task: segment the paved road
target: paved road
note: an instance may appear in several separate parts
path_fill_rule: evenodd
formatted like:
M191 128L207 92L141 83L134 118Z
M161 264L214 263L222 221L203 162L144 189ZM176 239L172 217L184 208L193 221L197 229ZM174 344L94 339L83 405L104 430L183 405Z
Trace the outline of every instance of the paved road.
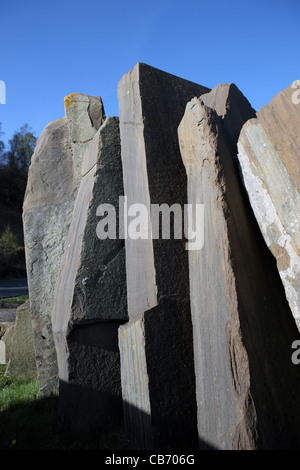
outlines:
M15 297L21 295L27 295L28 293L28 289L27 280L19 279L21 280L7 281L0 281L0 298Z

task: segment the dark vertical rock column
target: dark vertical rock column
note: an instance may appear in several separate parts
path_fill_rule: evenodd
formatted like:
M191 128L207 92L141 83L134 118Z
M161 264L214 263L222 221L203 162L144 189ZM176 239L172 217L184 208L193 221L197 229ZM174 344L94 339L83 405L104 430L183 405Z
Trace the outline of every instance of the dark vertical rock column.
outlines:
M123 182L120 149L119 118L109 117L103 124L87 148L83 157L81 182L76 199L60 271L55 288L52 318L54 338L57 354L60 385L59 401L61 414L65 423L72 428L80 430L92 430L112 420L122 421L122 404L119 351L118 346L118 328L127 318L127 309L124 240L118 237L118 216L119 197L123 195ZM98 238L97 226L106 212L98 208L108 204L115 210L116 238Z
M171 238L167 239L146 237L133 239L129 235L126 240L126 262L128 313L130 321L119 329L119 344L121 356L122 391L123 395L126 427L135 436L140 446L148 448L166 448L193 447L196 435L196 408L188 275L188 258L184 239L174 239L171 222ZM183 115L186 104L193 96L198 96L210 90L200 86L140 63L120 80L118 90L122 157L125 195L128 209L134 204L142 204L147 210L151 230L151 208L153 204L171 206L176 203L182 210L187 200L187 180L178 145L177 128Z

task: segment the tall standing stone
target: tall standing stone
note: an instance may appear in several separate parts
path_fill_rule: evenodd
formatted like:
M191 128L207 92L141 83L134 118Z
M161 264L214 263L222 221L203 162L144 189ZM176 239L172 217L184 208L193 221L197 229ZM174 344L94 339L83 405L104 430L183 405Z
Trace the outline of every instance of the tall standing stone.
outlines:
M187 200L186 177L180 154L177 135L177 128L183 115L186 104L193 96L198 96L210 90L199 85L169 74L144 64L139 63L122 78L118 86L122 158L124 177L124 189L129 215L133 216L138 203L148 212L143 222L146 233L140 237L130 236L131 223L135 220L128 219L128 235L125 241L126 251L127 294L129 322L119 329L119 343L121 358L121 373L126 427L143 448L166 448L193 447L196 434L196 409L188 276L188 257L183 239L175 239L172 224L170 239L154 238L149 237L151 225L151 207L165 204L170 207L175 203L181 214Z
M92 430L112 420L122 420L122 402L119 353L118 348L118 328L127 318L127 311L124 239L119 239L118 232L119 208L119 197L124 195L118 118L108 117L85 150L82 165L82 178L74 206L73 213L60 270L55 288L52 317L53 333L57 352L60 387L59 395L60 409L65 424L73 429L84 430ZM107 209L115 216L115 231L112 238L105 238L105 233L97 224L106 225L106 217L99 219L105 215Z
M51 316L54 288L58 274L73 210L73 206L82 174L78 170L81 166L82 154L87 144L94 136L101 123L105 118L101 98L74 93L65 98L65 117L46 126L37 142L29 170L28 179L23 208L23 219L27 275L35 345L38 378L41 394L46 395L57 391L58 377L56 354L53 338L51 322Z
M259 110L256 119L249 120L242 129L238 143L238 156L246 189L254 212L267 245L275 257L280 275L292 313L300 331L300 130L300 105L296 95L296 91L292 84L272 99L270 103Z
M253 115L254 110L234 85L222 85L199 98L195 98L188 103L178 131L181 152L188 178L188 200L194 210L188 224L195 223L197 203L204 206L204 242L201 250L189 250L189 271L192 320L193 325L199 448L210 446L219 449L273 449L298 448L300 436L300 429L297 417L300 409L300 402L297 391L299 373L291 361L291 345L295 335L295 326L288 314L289 310L274 263L261 235L239 176L236 156L238 135L243 123Z

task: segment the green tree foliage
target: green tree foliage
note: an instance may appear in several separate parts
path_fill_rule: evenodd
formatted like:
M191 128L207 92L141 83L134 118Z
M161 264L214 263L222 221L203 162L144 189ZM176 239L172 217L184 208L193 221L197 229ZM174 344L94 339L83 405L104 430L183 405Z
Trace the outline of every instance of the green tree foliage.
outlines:
M33 153L36 142L36 138L27 124L25 124L18 130L8 142L10 147L7 153L7 163L10 168L23 172L27 175L28 168L30 164L31 157Z
M0 238L0 258L1 258L5 261L11 261L18 251L19 250L17 237L11 230L9 225L7 225L4 232L3 233Z
M17 130L8 142L9 147L5 152L3 142L0 141L0 198L9 203L17 203L18 206L22 206L24 194L26 187L28 170L37 139L28 124L24 124L18 131Z
M36 138L33 133L30 127L26 124L16 131L12 137L8 142L7 149L2 140L3 131L2 133L0 122L0 279L15 277L24 277L26 273L22 217L22 210L24 195L27 183L28 169L36 142Z

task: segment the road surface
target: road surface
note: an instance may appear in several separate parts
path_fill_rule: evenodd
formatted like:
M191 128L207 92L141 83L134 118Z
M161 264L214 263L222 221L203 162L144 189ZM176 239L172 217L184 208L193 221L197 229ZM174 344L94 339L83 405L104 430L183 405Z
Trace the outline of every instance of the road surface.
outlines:
M0 298L15 297L22 295L28 295L28 289L27 280L25 279L19 279L21 280L7 281L0 281Z

